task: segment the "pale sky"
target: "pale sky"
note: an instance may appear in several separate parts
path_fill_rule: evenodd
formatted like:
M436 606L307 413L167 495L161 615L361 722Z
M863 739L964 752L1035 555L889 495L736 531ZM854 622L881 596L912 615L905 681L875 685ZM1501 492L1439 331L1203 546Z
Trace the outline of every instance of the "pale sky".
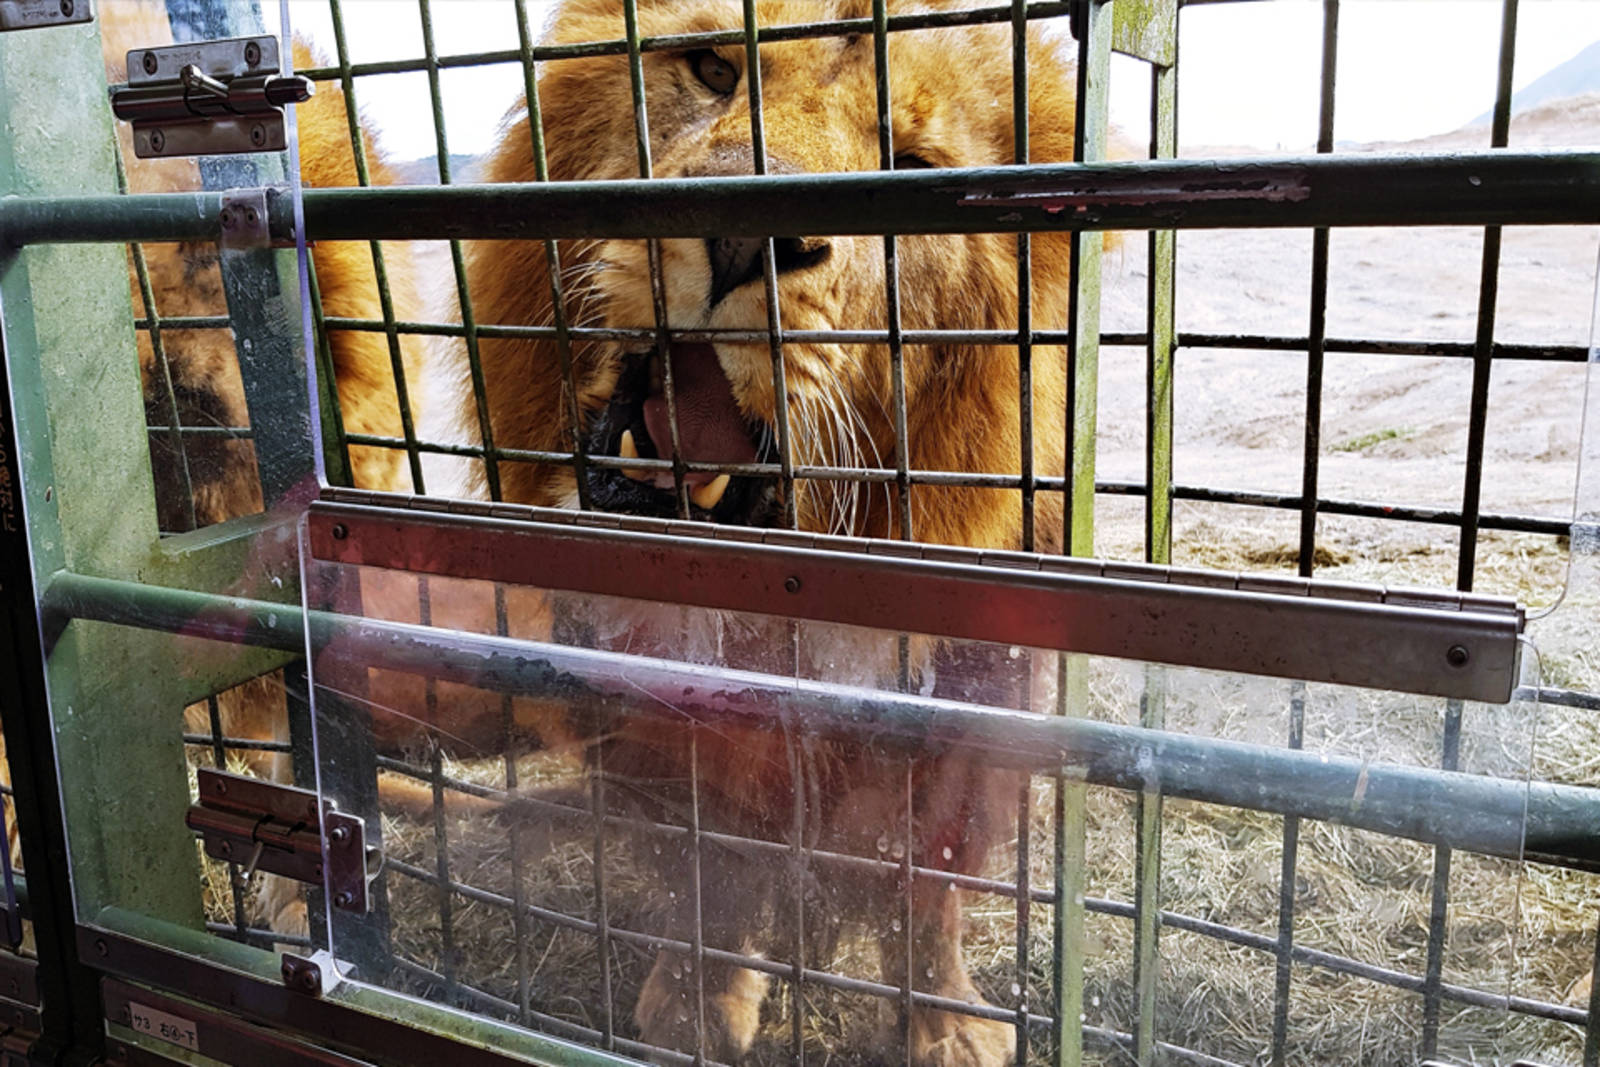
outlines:
M1347 0L1341 5L1336 137L1344 141L1404 140L1455 129L1490 109L1493 101L1501 8L1499 0ZM1304 149L1316 140L1322 5L1318 0L1272 0L1187 7L1180 16L1180 136L1185 145L1250 145L1266 151ZM1523 0L1520 6L1515 86L1522 87L1600 38L1600 0ZM502 116L518 97L523 82L520 66L505 65L445 71L441 80L451 152L476 154L490 147ZM429 156L435 149L426 77L420 73L364 78L357 86L358 100L393 159ZM422 35L415 0L344 0L343 6L354 62L421 57ZM435 42L441 54L515 48L518 41L512 0L433 0ZM1118 59L1112 77L1112 118L1138 141L1147 135L1148 79L1136 61ZM326 0L289 0L293 24L332 57L333 38ZM531 19L542 21L549 0L527 0Z

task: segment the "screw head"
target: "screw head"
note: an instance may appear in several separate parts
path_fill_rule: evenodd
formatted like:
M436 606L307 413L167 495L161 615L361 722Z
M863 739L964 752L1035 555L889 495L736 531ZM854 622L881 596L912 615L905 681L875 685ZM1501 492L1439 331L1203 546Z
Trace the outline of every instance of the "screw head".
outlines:
M160 130L152 130L149 137L149 144L153 152L160 153L164 151L165 143L164 133Z
M293 963L286 960L282 964L280 973L285 983L291 983L296 979L297 969Z
M1459 668L1464 666L1469 662L1470 656L1468 649L1461 645L1454 645L1447 650L1446 657L1447 662L1450 666Z
M245 219L247 224L251 227L256 226L259 220L258 212L253 208L247 208L245 211Z
M158 58L153 51L146 51L142 58L142 64L144 71L148 74L155 74L159 63Z
M214 779L214 791L219 794L225 794L227 791L227 783L226 779L220 778Z
M246 44L244 53L246 62L248 66L253 67L257 66L261 59L260 45L253 41Z
M321 986L320 969L314 964L307 964L297 970L295 977L295 984L302 990L308 992L317 992Z
M348 529L343 523L336 523L331 530L332 535L335 540L345 540L348 536Z
M73 15L75 8L74 0L60 0L60 8L61 14L65 17L70 17Z
M97 938L94 943L94 950L97 955L103 958L109 956L109 946L105 939L101 938Z
M349 891L343 890L335 894L333 902L336 908L345 909L350 908L354 900L353 894Z
M349 837L349 829L347 826L339 825L330 829L329 834L330 840L335 843L344 843Z
M797 576L789 576L784 583L784 587L787 592L792 594L798 593L802 585L801 579Z
M251 142L253 146L260 147L266 143L266 132L264 126L259 123L251 127L250 136Z

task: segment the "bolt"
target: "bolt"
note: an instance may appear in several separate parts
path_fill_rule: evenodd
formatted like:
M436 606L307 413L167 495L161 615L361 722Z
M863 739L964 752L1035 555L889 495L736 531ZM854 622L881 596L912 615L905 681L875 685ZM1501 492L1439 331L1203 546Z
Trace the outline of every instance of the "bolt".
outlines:
M224 207L220 214L220 222L224 229L234 229L237 223L237 217L233 209Z
M220 841L218 847L219 853L224 857L231 857L232 853L231 843L227 841Z
M151 150L156 153L160 153L164 151L165 141L164 133L159 130L151 130L149 138L149 142Z
M337 844L341 844L347 841L349 837L349 828L340 824L330 829L329 834L330 841Z
M61 0L60 5L60 10L62 15L69 18L73 15L75 7L74 0Z
M246 223L253 228L258 224L259 218L258 212L253 208L246 208L245 215Z
M258 147L265 145L266 141L266 132L264 126L259 123L251 127L250 137L252 145Z
M285 960L282 964L280 972L283 980L286 984L292 984L296 976L297 968L292 962Z
M245 58L247 65L253 68L259 64L261 57L260 46L255 42L248 42L245 47Z
M109 954L109 946L105 939L101 938L97 938L94 943L94 950L97 955L105 959Z
M295 975L295 985L304 992L316 992L320 990L321 986L320 970L317 965L308 963L298 969Z
M1449 648L1446 654L1447 663L1453 667L1463 667L1468 663L1470 656L1468 649L1461 645L1454 645Z
M784 587L787 592L792 594L798 593L801 588L802 583L798 576L791 576L785 579Z
M333 902L336 908L345 909L349 909L354 902L354 898L351 892L346 890L342 890L335 894Z
M343 523L336 523L332 528L332 535L335 540L345 540L348 536L348 529Z
M158 66L158 58L155 53L151 51L147 51L142 58L142 64L144 71L148 74L152 74L156 73Z

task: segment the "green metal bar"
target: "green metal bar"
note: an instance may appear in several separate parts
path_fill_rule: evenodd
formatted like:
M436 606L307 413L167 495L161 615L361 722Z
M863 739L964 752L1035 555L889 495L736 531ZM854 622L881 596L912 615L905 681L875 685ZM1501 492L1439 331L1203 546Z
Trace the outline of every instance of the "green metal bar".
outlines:
M799 523L793 474L792 442L789 421L789 397L774 244L770 237L763 242L762 255L763 280L767 304L767 339L772 370L774 405L774 434L778 453L785 522L797 530ZM759 41L761 37L756 16L755 0L743 0L743 24L753 164L756 175L766 175L768 168L765 138ZM791 1053L798 1063L803 1063L804 1050L796 1030Z
M130 243L129 252L134 264L141 304L145 311L145 329L148 334L166 408L168 443L174 454L178 467L186 531L198 527L192 480L187 452L181 430L181 421L171 369L166 352L159 310L156 306L146 258L141 243ZM126 172L118 143L114 148L118 194L127 195Z
M552 298L552 324L560 367L566 386L565 397L569 432L572 438L574 471L579 507L587 511L591 507L587 474L587 448L577 401L578 393L571 347L571 330L568 320L559 249L555 240L545 240L544 245ZM515 0L524 79L524 91L536 178L540 183L549 181L547 156L540 99L538 94L533 42L525 0ZM480 326L479 336L488 336ZM479 395L487 399L485 390Z
M646 244L652 299L652 309L656 345L660 353L663 371L663 394L667 411L674 492L679 518L688 518L690 514L677 411L674 369L671 348L660 242L652 237ZM635 122L636 145L640 180L648 185L653 177L647 104L637 6L637 0L623 0L632 105Z
M380 242L374 238L369 245L379 297L383 331L387 337L392 377L413 486L417 493L425 492L419 454L415 446L416 434L406 370L400 343L386 261ZM358 183L363 188L371 187L370 171L363 140L342 9L342 0L330 0L330 13L334 34L339 76L345 104L347 122ZM347 451L344 457L347 472L353 471ZM316 314L323 314L319 298L316 303ZM329 381L334 382L329 359Z
M796 236L813 233L861 235L1173 228L1302 228L1318 226L1533 225L1600 223L1600 153L1561 150L1464 154L1438 157L1342 155L1264 160L1103 162L916 171L490 185L448 188L308 189L304 194L307 235L312 240L524 239L590 237ZM190 240L213 236L216 194L154 194L134 197L18 196L0 202L0 243L18 246L39 243ZM274 236L289 240L291 211L282 196L269 198Z
M1155 230L1148 234L1146 470L1145 556L1148 563L1171 563L1173 374L1176 235L1173 230ZM1157 991L1159 970L1162 797L1158 787L1141 791L1135 803L1135 895L1133 979L1136 1017L1133 1032L1135 1061L1144 1066L1155 1062L1158 1042ZM1177 152L1177 0L1117 0L1113 47L1151 60L1151 138L1148 155L1153 159L1173 159ZM1167 692L1164 670L1148 666L1143 673L1139 716L1142 727L1164 729Z
M1010 7L999 5L965 10L914 13L892 16L887 24L890 33L949 26L972 26L1007 22L1011 16ZM788 24L763 30L763 40L790 41L873 33L873 22L869 17ZM683 51L743 44L743 30L723 30L705 32L641 37L640 52ZM530 55L534 62L625 54L630 50L626 39L537 46ZM521 51L508 49L440 56L434 62L442 69L520 62ZM356 76L418 72L428 69L427 58L371 62L351 67ZM1029 20L1052 19L1067 15L1076 0L1032 0L1028 7ZM315 80L331 80L341 73L337 68L311 68L295 72Z
M1025 232L1017 235L1016 249L1018 301L1017 305L1019 424L1022 523L1020 547L1025 551L1035 550L1035 506L1032 374L1033 373L1031 235ZM1014 163L1024 166L1029 162L1027 15L1025 0L1013 0L1012 53Z
M1149 234L1148 301L1146 451L1145 560L1162 565L1171 562L1172 528L1173 365L1175 337L1176 234L1173 230L1154 230ZM1167 159L1177 156L1177 78L1175 66L1152 67L1152 158ZM1172 12L1175 31L1176 11Z
M354 485L348 438L336 387L337 376L313 258L307 259L311 271L310 284L317 367L317 401L324 443L324 474L329 484L349 487Z
M494 442L474 312L462 249L458 239L450 239L452 265L464 330L469 370L480 436L484 449L486 486L493 501L502 499L498 454ZM449 186L452 182L447 133L440 88L439 68L434 44L430 0L418 0L424 43L435 136L437 165L441 186Z
M286 649L337 644L351 662L505 692L570 700L587 709L758 725L802 720L822 734L871 735L881 744L917 752L944 745L984 753L994 764L1045 773L1080 772L1083 782L1139 790L1155 773L1166 795L1260 811L1286 812L1372 831L1513 858L1527 854L1577 869L1600 869L1600 840L1592 831L1600 814L1600 795L1582 787L1368 762L1348 757L1174 733L1068 716L1039 716L885 690L874 690L740 671L709 673L699 666L552 644L464 633L317 611L287 613L279 603L61 572L52 577L41 598L47 623L81 619L224 642Z
M897 535L901 540L912 541L914 530L908 473L910 462L900 312L898 258L895 234L886 229L873 228L873 232L882 234L885 262L886 326L888 333L894 427L898 523ZM888 48L888 18L886 0L873 0L872 15L877 127L881 172L894 173L894 154L891 109L891 76ZM810 232L830 232L825 227Z

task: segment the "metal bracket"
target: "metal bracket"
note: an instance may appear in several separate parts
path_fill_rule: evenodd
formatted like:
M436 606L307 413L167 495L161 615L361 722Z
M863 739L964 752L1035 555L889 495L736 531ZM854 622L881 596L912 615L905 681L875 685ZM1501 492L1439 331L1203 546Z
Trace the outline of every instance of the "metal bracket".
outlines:
M314 85L301 75L280 75L280 45L274 36L262 36L131 50L127 55L128 85L112 90L112 108L117 117L133 124L135 155L141 158L282 151L287 146L282 106L310 99Z
M381 853L366 846L363 820L335 810L333 802L319 798L315 792L202 767L198 772L199 802L187 810L186 825L202 836L207 856L244 865L246 879L259 870L320 886L327 882L335 909L365 913L369 900L368 886L381 870Z
M0 31L21 30L92 22L94 17L92 0L0 0Z
M241 250L271 247L268 220L267 194L264 188L230 190L223 193L219 221L221 228L220 245L223 250Z
M338 960L327 950L317 950L309 958L285 952L282 957L281 975L284 983L288 988L307 995L319 997L331 992L343 981L344 976Z

